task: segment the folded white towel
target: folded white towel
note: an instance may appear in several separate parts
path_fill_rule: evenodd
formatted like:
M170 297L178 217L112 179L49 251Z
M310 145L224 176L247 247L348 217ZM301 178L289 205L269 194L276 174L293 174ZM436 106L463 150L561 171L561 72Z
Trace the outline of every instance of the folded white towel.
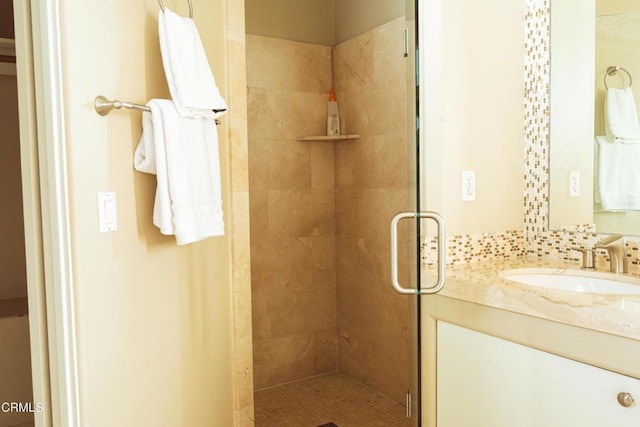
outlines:
M157 185L153 216L153 222L163 234L176 236L177 244L182 245L198 241L208 237L222 235L224 231L217 132L211 112L207 118L190 118L180 117L174 103L168 100L151 100L147 104L152 111L143 113L143 134L134 154L134 165L136 170L157 175Z
M614 88L608 88L605 98L605 128L607 136L611 139L621 138L630 139L640 139L640 128L634 96L631 87L622 89Z
M631 210L640 210L640 163L640 144L622 144L618 142L613 142L605 136L597 136L596 141L596 174L597 178L596 201L600 203L604 211Z
M616 142L624 144L639 144L640 142L640 138L624 138L618 137L611 141L610 139L610 142Z
M182 116L198 117L202 115L202 110L216 110L214 117L222 115L228 108L217 87L195 24L192 19L180 16L165 7L164 11L159 11L159 35L162 59L168 84L172 98Z

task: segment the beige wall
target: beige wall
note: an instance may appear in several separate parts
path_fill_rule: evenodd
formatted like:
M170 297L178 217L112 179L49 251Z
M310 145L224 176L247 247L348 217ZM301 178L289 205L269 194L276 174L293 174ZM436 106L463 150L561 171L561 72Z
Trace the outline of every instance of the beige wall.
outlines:
M639 6L636 0L596 0L596 15L598 16L614 14L622 13L630 11L638 11Z
M326 134L326 111L331 78L331 47L249 35L247 41L249 144L251 227L252 294L253 313L255 388L259 389L327 372L335 372L337 368L336 352L335 214L333 143L295 141L296 137Z
M335 42L335 0L272 0L268 1L260 0L245 0L246 8L246 28L247 34L258 35L329 46L333 46Z
M248 34L258 35L330 46L340 43L371 30L374 28L404 15L405 4L404 0L308 0L304 1L294 0L246 0L246 29Z
M550 112L551 116L550 127L550 212L549 219L551 228L581 224L589 224L593 222L593 182L594 140L593 129L594 117L593 86L597 76L601 75L599 70L594 74L594 53L595 1L564 0L551 2L551 39ZM578 171L580 175L580 197L569 197L569 179L571 171ZM596 111L601 111L603 107L596 107Z
M335 143L336 193L336 209L339 359L339 369L402 403L409 383L408 304L412 300L394 292L389 282L389 222L395 213L409 209L409 195L407 189L407 168L411 166L407 156L406 64L401 52L404 18L399 18L337 46L334 53L334 65L337 96L345 126L345 134L360 134L360 139ZM409 255L401 250L400 260L409 260Z
M98 116L91 106L97 94L144 103L149 98L167 96L157 37L157 2L62 0L60 12L67 141L78 351L81 421L84 426L123 426L234 425L234 411L234 343L233 304L231 266L233 219L230 189L228 124L233 115L224 116L219 130L226 236L178 248L173 237L162 236L151 222L155 185L155 177L135 172L132 167L133 151L140 135L140 112L118 111L105 118ZM227 27L226 3L194 0L195 18L220 89L225 97L228 92L226 33ZM113 191L117 193L119 230L101 235L97 229L96 192ZM186 2L175 2L178 13L186 13Z
M405 0L336 0L335 10L336 43L341 43L405 15Z
M488 3L456 0L443 2L441 19L425 29L431 42L422 49L424 57L434 58L431 64L427 63L424 88L431 88L422 96L433 101L426 104L429 110L423 113L425 146L423 163L428 172L424 193L425 207L439 212L447 219L447 236L523 229L523 151L524 35L523 31L524 11L522 2L501 0ZM476 171L476 201L462 201L462 174L464 170ZM441 33L438 27L442 23Z
M0 159L0 200L2 200L2 209L0 209L0 266L0 299L5 299L26 297L27 293L26 284L26 267L24 233L21 183L20 156L17 86L16 77L0 75L0 128L2 132L2 144L3 150Z

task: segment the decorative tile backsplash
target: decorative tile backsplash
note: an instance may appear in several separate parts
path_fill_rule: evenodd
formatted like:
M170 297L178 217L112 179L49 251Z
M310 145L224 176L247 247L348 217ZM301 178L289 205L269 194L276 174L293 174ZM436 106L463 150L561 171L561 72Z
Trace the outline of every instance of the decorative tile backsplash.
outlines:
M521 230L496 233L485 233L458 235L447 237L447 263L451 265L457 265L472 262L492 260L497 258L504 259L516 257L523 257L525 254L525 233ZM437 242L435 237L428 237L423 246L423 261L428 265L435 265L437 262Z
M454 265L486 260L530 256L542 258L552 258L579 263L582 255L571 247L592 247L605 235L598 235L593 224L579 226L572 230L548 230L549 197L549 128L550 124L549 105L550 49L550 0L525 0L525 28L524 159L524 222L522 231L512 231L454 236L447 238L447 264ZM627 237L627 253L631 274L640 272L639 245L637 237ZM427 237L423 246L423 260L428 266L437 262L435 237ZM600 250L597 255L596 266L609 265L605 250Z

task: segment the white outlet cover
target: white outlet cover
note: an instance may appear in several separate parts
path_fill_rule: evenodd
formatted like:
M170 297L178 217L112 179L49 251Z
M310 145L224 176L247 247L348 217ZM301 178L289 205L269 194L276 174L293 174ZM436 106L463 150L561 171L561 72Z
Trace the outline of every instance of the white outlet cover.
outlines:
M569 182L569 197L579 197L580 195L580 188L581 184L580 171L570 171Z
M475 201L476 185L476 180L475 171L465 170L467 171L462 171L462 201Z

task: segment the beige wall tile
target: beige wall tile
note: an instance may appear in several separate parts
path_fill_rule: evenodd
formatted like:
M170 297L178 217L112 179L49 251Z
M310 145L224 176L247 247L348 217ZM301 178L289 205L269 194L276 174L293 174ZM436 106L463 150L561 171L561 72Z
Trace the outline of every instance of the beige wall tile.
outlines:
M249 138L254 139L287 139L294 140L300 136L326 135L326 121L328 94L296 91L279 90L268 88L249 87L248 93L249 119L251 125L249 129Z
M227 34L230 40L241 44L245 46L245 4L244 0L227 0L227 15L228 23Z
M229 63L229 74L231 77L229 81L229 87L228 100L229 110L228 115L246 119L247 109L247 101L246 66L245 45L240 42L229 40L228 45L230 62Z
M247 95L245 49L244 24L244 0L228 0L226 4L227 18L227 49L229 56L227 70L230 77L228 82L229 130L231 165L231 180L233 211L239 220L233 224L233 271L234 341L234 403L235 413L234 426L254 426L253 383L253 359L251 307L250 246L249 222L250 209L248 171L248 148Z
M248 87L247 92L247 100L248 135L249 139L283 139L283 119L273 104L273 96L270 89L252 87Z
M405 210L408 206L408 198L407 191L392 188L386 189L345 189L337 190L336 197L336 233L338 237L372 237L388 233L388 228L392 217L400 211Z
M233 208L233 259L234 265L239 266L249 265L250 261L250 205L248 192L234 192L232 200Z
M250 235L252 250L254 241L268 238L268 193L265 189L261 191L257 190L252 190L249 197L250 201Z
M304 289L293 290L285 288L270 291L267 304L267 309L272 320L270 329L271 337L276 337L307 333L336 326L336 310L335 287L333 283L324 284ZM264 296L264 293L258 293L257 297Z
M352 256L348 259L338 258L338 284L339 318L338 322L339 338L339 365L341 371L348 373L397 400L401 400L408 383L409 366L407 362L409 354L408 327L408 298L393 292L389 283L387 251L388 242L381 239L338 239L337 245L339 254L348 251ZM376 358L363 356L376 353Z
M393 84L406 82L407 60L403 55L404 45L404 29L406 25L403 17L401 17L373 30L373 81L379 84Z
M268 198L269 232L269 237L284 237L289 238L319 236L333 234L335 229L335 197L332 190L315 190L270 190Z
M317 93L294 91L274 91L274 107L277 111L282 112L284 125L283 132L285 138L289 139L293 139L302 136L326 135L326 130L327 104L329 100L329 96L327 92Z
M229 136L231 149L230 150L232 166L231 171L234 192L249 192L249 175L248 170L249 166L248 151L247 124L246 118L229 116L228 120L230 124Z
M334 143L316 142L310 142L311 158L311 187L319 189L332 189L335 187L334 168Z
M336 259L339 366L340 370L374 387L386 395L401 401L409 384L408 303L408 299L393 292L390 283L389 222L396 213L408 208L409 196L407 185L408 158L406 76L404 59L402 55L402 24L394 21L338 46L334 53L338 98L347 132L360 134L361 138L348 144L337 144L334 151L336 196ZM408 283L408 245L400 245L400 270L402 283ZM408 236L405 230L400 236Z
M326 93L331 87L331 47L283 40L274 38L251 35L247 35L247 53L248 85L254 87L321 93Z
M256 190L273 189L308 189L311 185L311 149L308 143L292 140L251 139L249 144L250 148L249 152L251 188Z
M407 188L407 160L406 135L403 131L398 133L366 137L336 146L336 161L335 166L336 188Z
M269 165L272 165L272 159L269 157L271 153L269 147L273 140L260 139L256 138L250 138L248 142L249 179L250 190L251 194L257 191L267 190L269 188L271 172ZM250 125L252 122L250 119L249 121Z
M252 292L267 290L271 291L280 288L288 288L298 290L302 290L310 286L313 282L313 262L311 245L306 244L297 238L278 238L266 240L258 240L252 241Z
M346 42L340 44L334 48L333 56L334 62L333 70L334 74L334 82L336 90L341 90L345 88L359 87L373 83L373 36L372 32L368 32Z
M336 345L336 329L332 328L307 333L254 341L254 359L255 369L254 384L257 390L275 384L279 384L297 379L328 372L335 372L337 360L335 351Z
M336 262L335 255L335 235L333 234L312 238L312 252L313 264L316 269L323 271L334 271ZM323 282L327 280L319 280Z
M407 205L407 140L405 63L395 56L400 22L393 22L336 47L334 61L337 94L344 131L362 134L362 139L335 145L297 142L295 136L325 134L327 97L320 79L299 79L297 69L314 77L304 64L297 64L314 48L277 40L250 36L252 45L247 52L249 91L248 111L250 134L249 148L251 209L252 246L251 250L255 385L259 388L301 378L335 368L338 318L340 328L341 368L399 400L409 382L406 373L397 374L397 366L407 366L407 301L394 293L389 285L389 247L388 224L391 217ZM408 266L402 262L400 269L405 280Z
M249 144L249 177L251 220L251 255L253 324L255 347L255 383L258 388L336 370L335 207L332 144L325 144L295 141L296 136L322 135L326 133L326 112L331 75L331 48L248 35L247 57L249 88L248 100Z

